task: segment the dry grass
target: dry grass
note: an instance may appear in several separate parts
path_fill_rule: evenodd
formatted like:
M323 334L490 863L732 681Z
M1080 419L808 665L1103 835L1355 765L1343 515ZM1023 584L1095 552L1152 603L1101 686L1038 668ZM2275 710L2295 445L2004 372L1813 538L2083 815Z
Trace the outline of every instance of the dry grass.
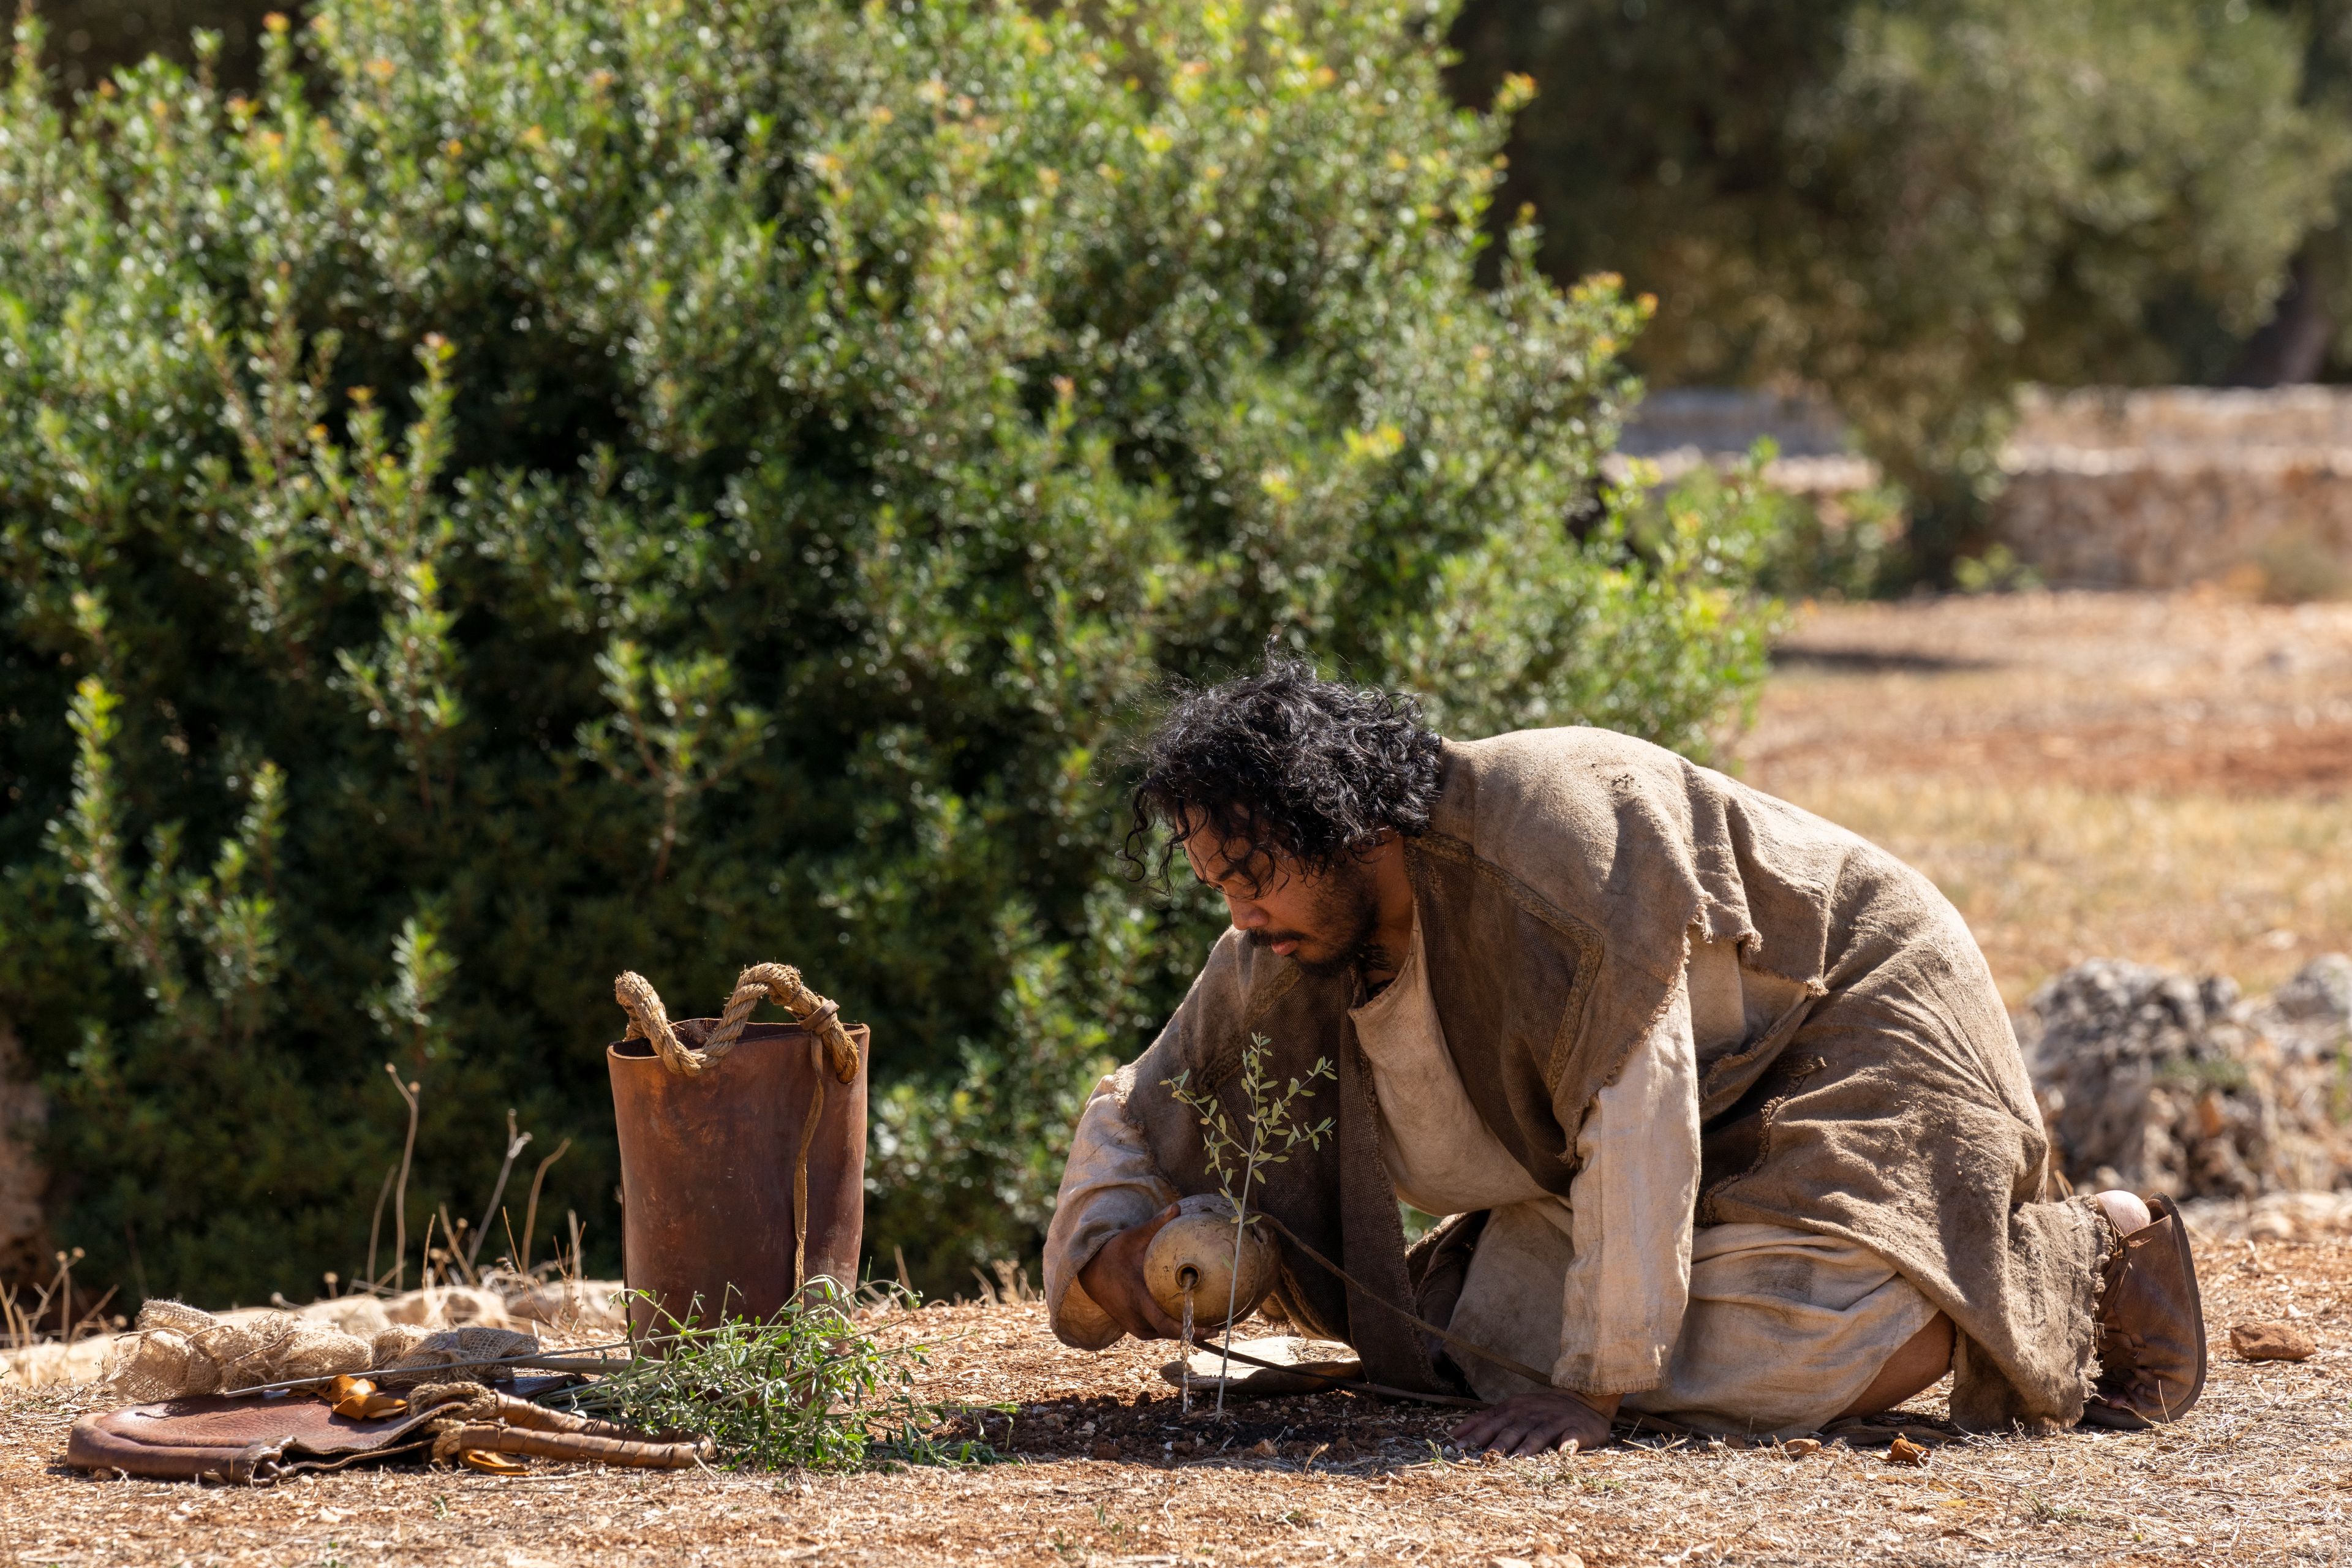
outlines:
M2352 1417L2345 1373L2352 1367L2352 1246L2233 1244L2206 1252L2208 1307L2217 1342L2230 1322L2300 1312L2323 1346L2311 1363L2254 1366L2217 1354L2207 1397L2189 1421L2157 1433L1957 1443L1939 1448L1925 1471L1890 1466L1879 1451L1834 1447L1810 1458L1696 1446L1465 1464L1437 1458L1444 1415L1338 1395L1237 1405L1228 1426L1179 1417L1176 1394L1157 1374L1165 1350L1128 1344L1098 1357L1052 1342L1036 1306L929 1310L885 1326L949 1339L925 1380L934 1397L1017 1405L1007 1447L1017 1462L982 1469L785 1478L625 1473L542 1465L525 1481L403 1468L322 1477L262 1491L80 1478L56 1464L71 1405L56 1394L0 1392L0 1418L14 1439L0 1455L0 1554L24 1563L430 1563L447 1568L616 1563L1475 1563L1566 1546L1592 1564L1837 1563L1865 1559L1935 1563L2340 1562L2352 1554ZM1277 1458L1245 1455L1261 1437L1277 1444ZM1117 1443L1118 1459L1090 1457L1102 1441Z
M2251 990L2267 989L2320 952L2352 949L2352 606L2269 607L2195 595L2064 594L1812 609L1785 644L1754 728L1735 748L1748 779L1879 841L1933 877L1970 921L2013 1005L2055 971L2088 956L2119 956L2235 976Z
M2013 1007L2051 974L2090 956L2121 956L2187 971L2231 973L2252 991L2268 990L2318 952L2352 949L2352 803L2097 792L2066 784L2007 788L1944 778L1830 780L1794 794L1798 802L1874 839L1929 875L1965 914Z

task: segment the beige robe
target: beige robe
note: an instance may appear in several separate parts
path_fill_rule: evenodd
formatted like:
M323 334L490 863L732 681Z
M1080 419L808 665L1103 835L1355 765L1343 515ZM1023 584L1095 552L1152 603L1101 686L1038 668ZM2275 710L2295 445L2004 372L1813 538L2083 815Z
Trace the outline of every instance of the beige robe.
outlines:
M1847 1407L1901 1344L1934 1317L1936 1309L1881 1257L1853 1242L1762 1223L1693 1228L1700 1165L1696 1061L1698 1049L1738 1039L1787 1002L1763 979L1744 981L1727 945L1696 942L1682 993L1614 1083L1602 1089L1579 1136L1581 1168L1565 1200L1538 1186L1478 1118L1444 1042L1417 932L1395 981L1351 1014L1379 1103L1381 1153L1400 1199L1433 1215L1490 1210L1449 1329L1516 1361L1550 1368L1552 1384L1598 1395L1625 1394L1624 1406L1708 1430L1756 1434L1812 1431ZM1081 1115L1045 1252L1046 1294L1056 1334L1077 1348L1102 1349L1121 1334L1076 1278L1109 1235L1148 1218L1177 1196L1105 1079ZM1465 1354L1462 1368L1480 1396L1497 1400L1532 1386L1525 1379Z
M2051 1430L2078 1419L2091 1383L2095 1304L2110 1230L2086 1200L2052 1201L2050 1147L1998 989L1965 923L1926 879L1851 833L1646 743L1604 731L1570 728L1446 743L1428 826L1402 845L1433 1001L1465 1095L1507 1155L1547 1194L1572 1201L1588 1118L1677 1007L1706 1009L1686 975L1696 944L1735 952L1738 974L1794 999L1727 1045L1696 1048L1701 1168L1695 1224L1790 1228L1876 1254L1956 1324L1952 1418L1971 1431ZM1213 1190L1194 1109L1168 1087L1179 1079L1244 1117L1239 1066L1253 1037L1268 1041L1266 1068L1283 1080L1332 1068L1316 1101L1330 1135L1263 1173L1259 1205L1287 1237L1276 1300L1294 1324L1353 1345L1376 1382L1435 1392L1446 1383L1412 1317L1453 1312L1476 1235L1464 1223L1407 1251L1384 1152L1376 1082L1352 1013L1368 1000L1358 978L1314 973L1226 932L1150 1047L1111 1078L1110 1091L1167 1180L1183 1194ZM1788 1281L1820 1270L1794 1258Z

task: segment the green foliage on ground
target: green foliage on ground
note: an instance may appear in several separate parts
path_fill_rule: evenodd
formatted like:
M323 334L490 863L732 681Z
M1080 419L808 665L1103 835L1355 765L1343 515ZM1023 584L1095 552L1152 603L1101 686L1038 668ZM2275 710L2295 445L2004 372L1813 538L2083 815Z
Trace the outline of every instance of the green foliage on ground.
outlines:
M252 97L152 60L60 110L24 31L0 126L0 1005L50 1090L54 1231L90 1255L79 1276L217 1303L352 1272L407 1119L382 1064L423 1086L411 1217L474 1213L502 1157L505 1113L573 1152L547 1173L542 1233L579 1212L596 1270L618 1264L604 1044L622 1031L611 976L644 972L680 1017L715 1010L742 963L784 958L873 1026L877 1080L868 1242L933 1286L1036 1244L1074 1109L1097 1070L1149 1038L1215 929L1198 900L1149 897L1117 874L1118 751L1164 682L1244 668L1272 634L1355 676L1420 689L1453 733L1591 720L1695 751L1761 671L1766 610L1748 591L1767 514L1745 487L1678 510L1654 542L1598 482L1643 312L1605 279L1562 291L1534 270L1532 233L1491 254L1484 234L1499 124L1449 107L1426 19L1410 7L843 5L825 0L328 0L301 29L272 31Z
M820 1277L797 1300L765 1320L692 1314L684 1321L656 1314L657 1348L636 1344L629 1365L584 1384L540 1396L542 1404L679 1440L705 1439L722 1468L752 1470L860 1468L873 1464L961 1465L992 1462L1000 1457L984 1440L948 1430L971 1422L976 1412L950 1413L916 1396L915 1373L928 1363L929 1346L913 1339L885 1346L856 1317L856 1294ZM920 1300L893 1287L877 1287L880 1301L910 1311Z

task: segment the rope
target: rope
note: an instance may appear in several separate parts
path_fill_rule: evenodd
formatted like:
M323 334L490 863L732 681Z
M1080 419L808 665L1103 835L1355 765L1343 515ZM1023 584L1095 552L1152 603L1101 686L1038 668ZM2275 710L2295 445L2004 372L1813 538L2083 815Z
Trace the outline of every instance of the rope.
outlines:
M793 1218L795 1242L793 1276L794 1299L807 1282L806 1261L806 1240L808 1222L808 1177L810 1155L827 1093L822 1065L817 1059L819 1042L811 1038L812 1099L803 1130L794 1172Z
M845 1084L855 1081L859 1067L858 1050L839 1019L839 1005L809 990L796 967L767 962L742 969L719 1020L699 1050L681 1041L656 992L642 975L625 971L614 981L614 998L631 1021L627 1038L646 1038L670 1072L693 1077L733 1048L761 1000L772 1000L787 1009L825 1047L835 1076Z
M1274 1215L1262 1211L1255 1217L1268 1224L1313 1261L1335 1275L1381 1307L1434 1336L1449 1346L1529 1380L1542 1389L1555 1386L1550 1375L1515 1360L1488 1350L1423 1320L1412 1312L1391 1302L1308 1245Z
M1333 1388L1449 1406L1475 1409L1492 1408L1488 1402L1481 1399L1412 1390L1269 1361L1228 1345L1221 1349L1233 1359L1255 1367L1314 1380Z
M650 1042L669 1071L685 1076L698 1075L705 1064L705 1055L684 1045L677 1037L661 1001L649 982L635 972L623 972L614 981L614 998L629 1018L631 1026L624 1039L643 1038Z
M839 1005L818 995L806 986L797 968L783 963L763 963L742 969L717 1028L712 1032L705 1052L714 1057L733 1047L762 996L786 1008L807 1030L825 1045L836 1079L845 1084L855 1081L859 1065L856 1047L839 1020Z
M501 1396L483 1384L469 1380L443 1383L420 1384L405 1394L412 1411L434 1410L436 1417L457 1422L496 1419Z

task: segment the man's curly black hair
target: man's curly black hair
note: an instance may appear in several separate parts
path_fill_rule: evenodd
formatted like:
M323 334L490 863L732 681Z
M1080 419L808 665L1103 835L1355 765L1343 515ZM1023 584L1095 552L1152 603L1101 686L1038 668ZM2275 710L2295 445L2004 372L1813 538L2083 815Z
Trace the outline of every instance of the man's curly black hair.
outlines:
M1411 837L1425 832L1439 786L1441 740L1427 727L1412 698L1318 678L1312 665L1269 651L1261 671L1182 695L1140 749L1141 774L1130 798L1131 820L1122 856L1139 874L1165 878L1181 837L1204 826L1250 851L1233 859L1235 872L1263 882L1277 853L1310 875L1329 869L1387 828Z

